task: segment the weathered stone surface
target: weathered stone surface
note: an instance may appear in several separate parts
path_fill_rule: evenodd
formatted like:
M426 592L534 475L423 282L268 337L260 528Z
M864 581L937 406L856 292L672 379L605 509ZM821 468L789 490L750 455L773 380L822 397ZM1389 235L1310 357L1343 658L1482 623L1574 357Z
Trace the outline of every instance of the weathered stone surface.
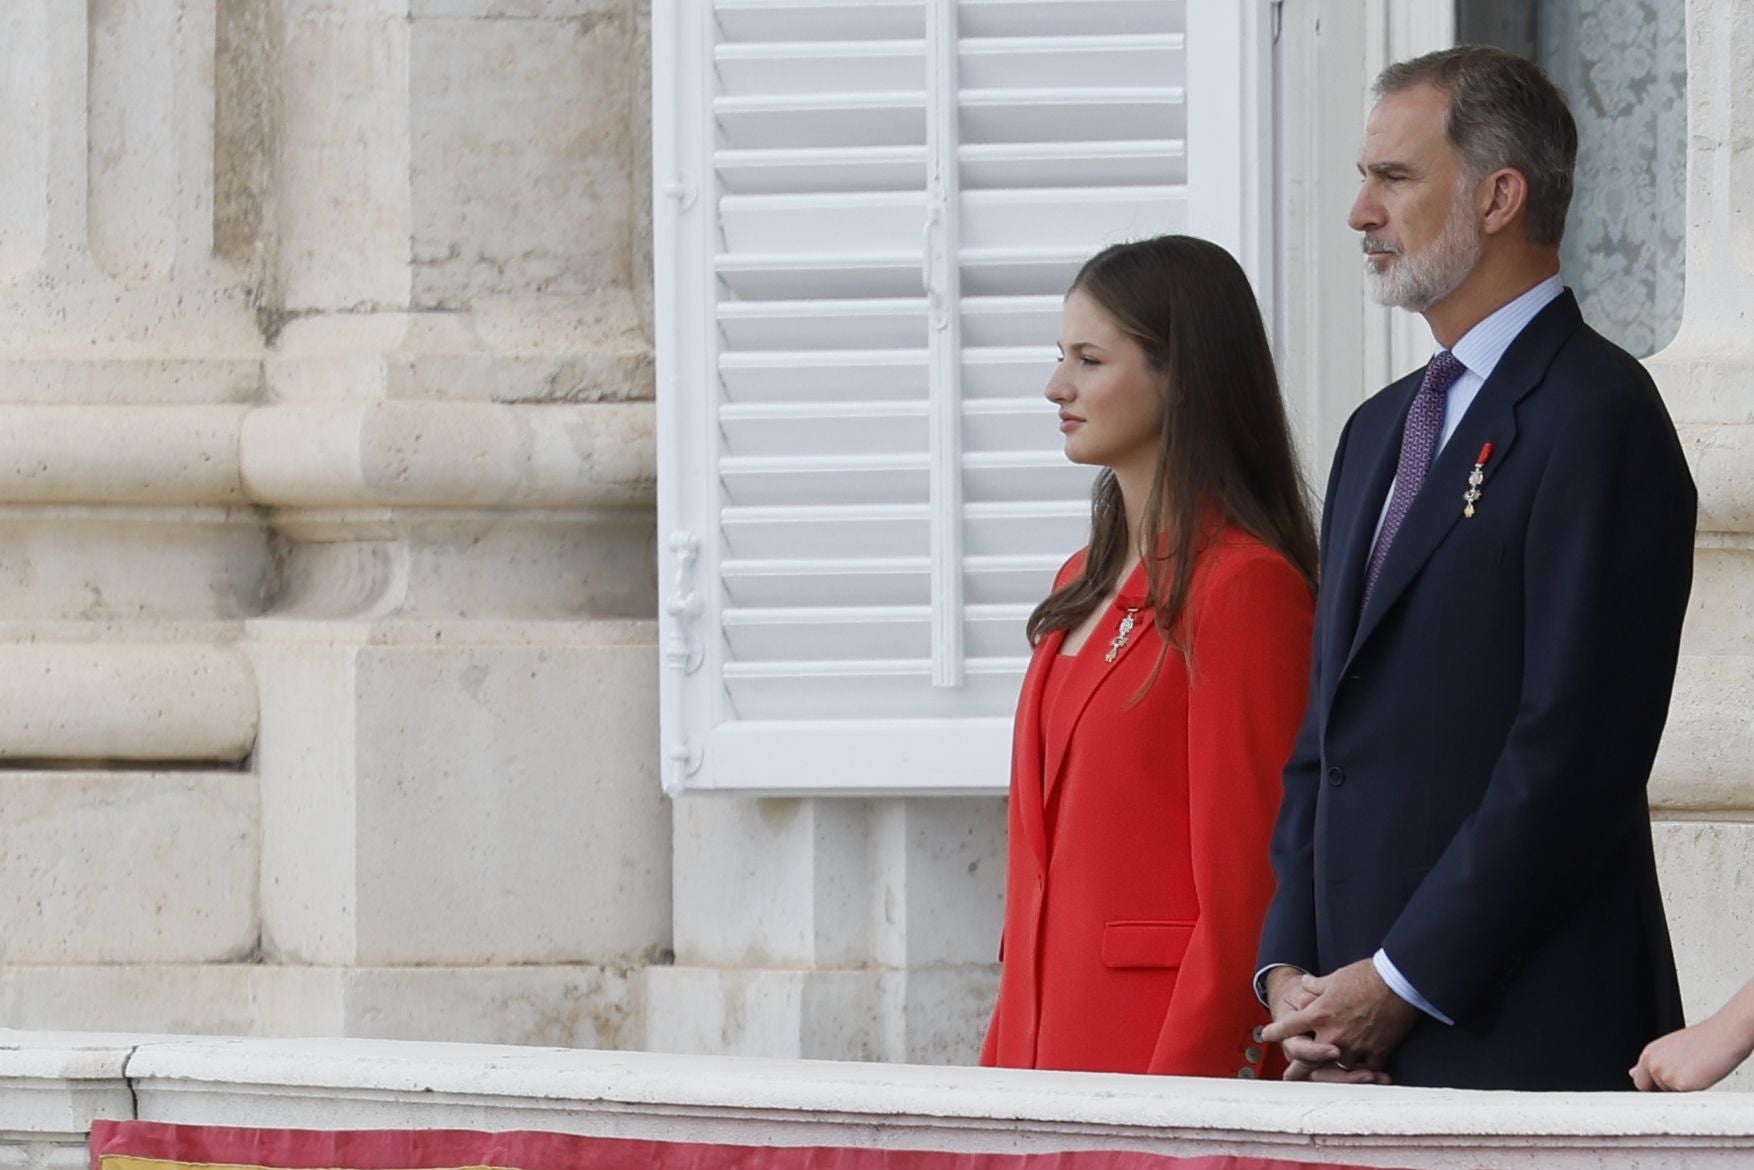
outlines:
M655 776L655 655L649 626L628 626L623 640L607 640L597 623L551 631L509 623L494 632L509 641L451 645L457 627L431 626L422 643L367 645L342 623L313 632L305 622L265 621L254 626L253 652L263 682L264 730L258 757L265 815L264 914L268 946L284 961L372 964L593 963L627 966L654 960L670 946L668 819Z
M630 4L596 5L589 13L555 20L552 5L536 19L514 18L526 5L485 5L491 15L478 18L416 17L410 33L411 118L414 124L412 167L413 301L423 307L448 308L482 296L583 291L630 282L630 105L635 97Z
M243 476L254 501L281 507L355 507L391 505L458 508L567 508L648 506L652 498L653 417L650 405L510 406L482 403L383 402L379 403L291 405L254 410L243 421L241 435Z
M650 969L646 974L645 1046L649 1051L844 1060L884 1060L882 975L877 971L752 969L680 966Z
M1754 933L1754 823L1704 820L1657 822L1653 833L1688 1021L1696 1023L1718 1009L1754 972L1746 948L1735 944ZM1725 1086L1754 1091L1754 1066L1752 1062Z
M254 778L238 772L105 773L0 771L0 949L0 964L216 962L250 960L257 947L258 826ZM29 1004L16 1004L15 1023L28 1019Z
M233 964L52 965L0 967L0 1026L151 1033L274 1036L352 1036L574 1047L639 1047L640 975L588 966L554 965L519 967L318 967Z
M256 737L257 715L255 680L246 656L231 646L122 643L0 643L0 709L8 713L0 726L0 758L18 760L67 759L178 762L240 762L248 755Z

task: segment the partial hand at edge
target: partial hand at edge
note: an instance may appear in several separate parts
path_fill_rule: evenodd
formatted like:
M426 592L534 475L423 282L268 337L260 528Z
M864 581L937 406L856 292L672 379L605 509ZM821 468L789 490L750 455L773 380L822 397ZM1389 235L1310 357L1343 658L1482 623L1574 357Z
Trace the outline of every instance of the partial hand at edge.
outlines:
M1724 1021L1714 1017L1654 1040L1645 1047L1630 1074L1636 1088L1642 1091L1695 1091L1710 1088L1740 1065L1750 1054L1748 1042Z

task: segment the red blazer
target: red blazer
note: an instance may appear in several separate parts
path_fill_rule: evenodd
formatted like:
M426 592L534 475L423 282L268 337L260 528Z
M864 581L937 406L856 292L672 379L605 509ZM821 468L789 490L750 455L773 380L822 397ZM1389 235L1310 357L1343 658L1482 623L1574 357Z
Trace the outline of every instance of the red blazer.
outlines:
M1171 651L1151 688L1136 702L1163 644L1146 611L1111 665L1105 659L1127 603L1143 604L1144 569L1137 570L1066 669L1053 720L1043 728L1043 682L1065 633L1051 633L1036 648L1023 685L1014 730L1006 904L1000 992L981 1063L1016 1067L1230 1077L1278 1074L1251 1033L1269 1017L1253 993L1254 962L1264 914L1275 887L1267 853L1281 793L1281 773L1305 708L1313 611L1311 592L1290 562L1246 534L1230 528L1200 555L1183 621L1192 634L1193 672ZM1083 552L1062 567L1056 587L1082 568Z

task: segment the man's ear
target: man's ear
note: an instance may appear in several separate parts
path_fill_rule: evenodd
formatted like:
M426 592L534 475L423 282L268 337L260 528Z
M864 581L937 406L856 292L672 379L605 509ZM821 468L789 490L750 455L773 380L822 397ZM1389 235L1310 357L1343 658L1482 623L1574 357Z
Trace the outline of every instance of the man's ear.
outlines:
M1476 189L1477 205L1483 209L1483 230L1488 235L1497 235L1519 221L1523 216L1528 194L1528 180L1519 170L1506 167L1493 172L1483 178Z

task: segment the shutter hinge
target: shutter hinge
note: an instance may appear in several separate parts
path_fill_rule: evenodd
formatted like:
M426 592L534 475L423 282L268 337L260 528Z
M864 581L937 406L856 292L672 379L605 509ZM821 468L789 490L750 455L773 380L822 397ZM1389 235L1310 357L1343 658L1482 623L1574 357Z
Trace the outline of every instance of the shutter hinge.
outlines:
M678 212L686 212L692 208L698 196L698 188L691 181L691 177L685 173L681 173L662 186L662 194L676 204Z
M662 789L666 795L673 797L681 795L685 790L685 779L699 770L703 757L702 749L692 740L685 737L667 746L665 755L669 766L664 771L661 778Z
M686 530L679 530L671 534L668 544L676 563L676 576L674 589L665 601L665 610L672 619L670 635L665 644L664 659L669 668L683 674L690 674L699 669L705 653L695 637L694 626L704 607L695 585L694 576L700 545L698 536Z
M695 578L700 546L699 536L688 530L677 530L669 536L668 547L675 561L675 585L663 605L672 620L662 657L667 668L681 675L691 674L702 666L705 655L696 635L696 623L703 609ZM665 794L676 796L684 790L686 778L699 770L703 757L703 750L694 740L684 735L664 748L666 765L660 778Z

